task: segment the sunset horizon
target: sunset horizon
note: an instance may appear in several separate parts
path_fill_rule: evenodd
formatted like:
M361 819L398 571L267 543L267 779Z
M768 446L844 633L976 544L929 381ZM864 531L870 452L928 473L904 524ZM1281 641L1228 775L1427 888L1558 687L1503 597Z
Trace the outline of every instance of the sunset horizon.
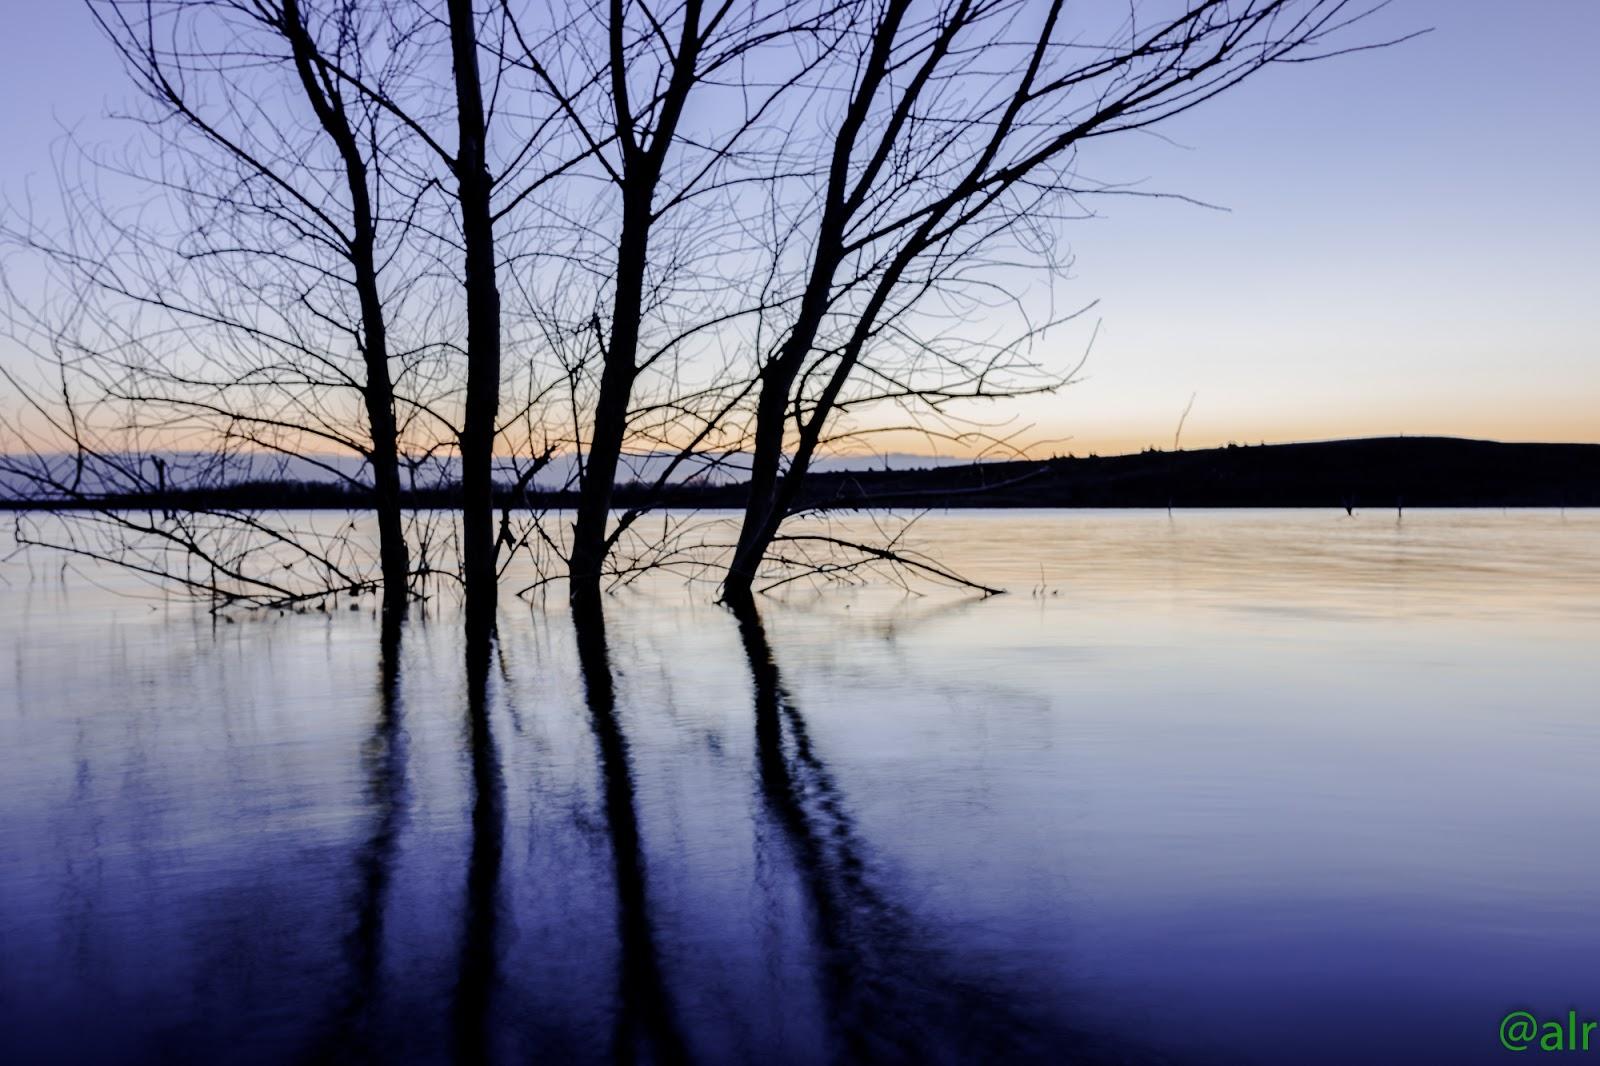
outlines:
M1600 373L1600 0L75 0L13 5L0 46L0 594L0 1018L4 1066L391 1064L395 1066L1497 1066L1525 1054L1600 1052L1600 852Z

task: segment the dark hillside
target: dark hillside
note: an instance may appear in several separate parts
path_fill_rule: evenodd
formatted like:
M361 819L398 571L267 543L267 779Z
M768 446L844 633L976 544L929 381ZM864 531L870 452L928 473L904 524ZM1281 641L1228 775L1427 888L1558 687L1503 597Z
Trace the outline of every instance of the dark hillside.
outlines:
M1452 438L1403 437L1143 453L1131 455L949 465L918 469L815 472L808 483L803 503L814 507L1178 507L1333 507L1370 508L1466 506L1600 507L1600 444L1512 444ZM71 500L0 498L0 510L71 507L159 509L305 509L365 507L364 495L333 482L253 481L222 486L171 491L158 495L111 495ZM618 485L617 506L646 502L675 507L739 507L744 503L744 484L715 485L677 484L653 501L639 484ZM560 508L576 503L573 493L532 491L517 499L503 489L496 504ZM413 507L459 507L459 492L453 485L406 492L406 504Z
M877 471L818 476L813 483L812 501L859 499L879 506L1088 507L1275 507L1600 506L1600 444L1511 444L1450 438L1407 437L1258 446L985 464L900 473Z

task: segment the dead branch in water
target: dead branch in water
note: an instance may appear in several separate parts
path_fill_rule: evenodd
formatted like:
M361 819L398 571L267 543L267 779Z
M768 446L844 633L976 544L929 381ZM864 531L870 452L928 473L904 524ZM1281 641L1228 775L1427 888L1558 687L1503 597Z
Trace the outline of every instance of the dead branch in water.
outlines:
M964 577L935 563L917 558L893 548L874 545L823 534L781 534L774 538L774 542L795 543L817 543L853 551L877 561L881 561L929 575L948 583L982 592L986 596L1001 595L1006 590L985 585ZM835 573L850 569L851 563L830 563L818 566L806 573L789 575L765 586L760 590L765 593L790 582L821 573Z

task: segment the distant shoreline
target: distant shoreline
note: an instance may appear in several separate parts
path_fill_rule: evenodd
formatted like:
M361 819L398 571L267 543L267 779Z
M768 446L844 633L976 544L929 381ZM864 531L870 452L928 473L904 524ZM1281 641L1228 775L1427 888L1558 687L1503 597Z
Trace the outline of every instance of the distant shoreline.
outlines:
M801 506L814 509L1095 509L1266 508L1415 509L1447 507L1600 507L1600 444L1524 444L1436 437L1386 437L1290 444L1248 445L1171 452L1151 450L1136 454L975 463L905 470L862 469L816 472L808 479ZM94 510L363 510L371 507L365 491L333 482L251 481L213 487L58 498L0 497L0 511ZM656 493L647 485L628 483L617 486L615 505L684 509L739 509L747 490L743 482L718 485L673 484ZM575 491L532 490L515 495L508 486L497 494L497 508L563 510L577 504ZM459 489L448 485L404 492L404 507L415 510L458 509Z

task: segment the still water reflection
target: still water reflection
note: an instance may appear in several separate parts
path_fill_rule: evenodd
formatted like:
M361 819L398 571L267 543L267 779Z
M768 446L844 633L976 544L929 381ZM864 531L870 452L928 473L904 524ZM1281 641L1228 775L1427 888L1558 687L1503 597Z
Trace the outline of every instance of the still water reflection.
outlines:
M1495 1026L1510 1008L1600 1016L1600 854L1592 847L1600 802L1600 514L1544 512L1359 515L1290 513L1008 513L928 517L919 528L922 547L1014 593L982 602L945 592L910 599L889 588L796 591L737 617L668 582L613 597L603 617L508 603L495 647L463 649L452 617L423 610L389 633L363 608L215 622L185 605L118 595L119 574L68 575L39 555L4 564L0 626L10 647L0 684L0 1043L9 1061L1274 1062L1485 1061L1502 1057Z

